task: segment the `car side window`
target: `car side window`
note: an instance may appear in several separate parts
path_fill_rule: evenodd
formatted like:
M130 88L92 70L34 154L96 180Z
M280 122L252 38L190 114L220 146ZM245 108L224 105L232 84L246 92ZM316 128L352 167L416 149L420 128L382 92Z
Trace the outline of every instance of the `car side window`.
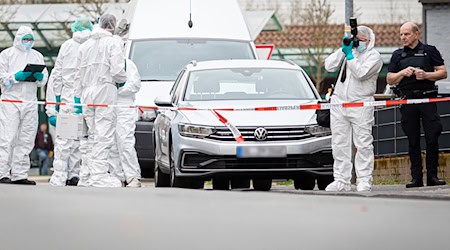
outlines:
M180 80L182 77L186 69L183 69L178 75L175 81L173 86L172 87L170 91L170 95L172 96L180 81Z
M180 85L181 85L180 83L186 70L184 69L183 69L178 76L171 91L172 101L172 103L176 104L178 103L178 99L180 95L180 89L181 89Z

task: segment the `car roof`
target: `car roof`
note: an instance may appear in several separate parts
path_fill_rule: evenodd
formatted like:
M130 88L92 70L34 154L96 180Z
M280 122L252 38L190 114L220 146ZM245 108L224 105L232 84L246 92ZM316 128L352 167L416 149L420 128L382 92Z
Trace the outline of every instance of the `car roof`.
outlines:
M301 70L301 68L296 64L294 62L282 60L214 60L210 61L201 61L197 62L193 61L188 66L189 70L192 71L211 69L232 68L269 68L290 69Z

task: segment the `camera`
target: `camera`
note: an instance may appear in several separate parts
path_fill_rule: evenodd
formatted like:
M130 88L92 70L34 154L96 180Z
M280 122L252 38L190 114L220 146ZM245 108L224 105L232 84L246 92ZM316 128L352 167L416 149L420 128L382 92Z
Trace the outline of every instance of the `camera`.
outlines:
M355 48L359 46L359 40L357 37L358 32L357 27L357 19L354 17L353 17L349 19L351 30L351 35L352 35L349 39L348 37L343 39L343 43L348 47L353 40L353 47Z

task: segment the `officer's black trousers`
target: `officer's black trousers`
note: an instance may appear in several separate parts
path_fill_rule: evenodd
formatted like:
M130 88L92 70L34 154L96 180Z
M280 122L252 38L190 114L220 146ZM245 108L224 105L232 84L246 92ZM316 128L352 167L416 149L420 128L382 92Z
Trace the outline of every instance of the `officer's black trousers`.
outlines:
M442 125L437 111L437 107L436 103L425 103L423 104L415 104L403 105L400 110L402 116L401 121L402 128L408 138L409 146L409 154L411 165L411 174L413 179L422 180L423 175L422 168L421 150L420 141L420 122L421 118L424 131L426 144L426 160L427 176L428 178L437 177L437 173L439 150L438 139L442 131Z

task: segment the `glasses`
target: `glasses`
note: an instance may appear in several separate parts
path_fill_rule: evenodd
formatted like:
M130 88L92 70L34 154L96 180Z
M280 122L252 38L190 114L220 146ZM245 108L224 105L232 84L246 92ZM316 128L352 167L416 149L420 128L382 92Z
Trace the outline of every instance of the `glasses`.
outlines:
M22 39L22 41L29 42L31 42L35 40L30 38L24 38L26 39Z

